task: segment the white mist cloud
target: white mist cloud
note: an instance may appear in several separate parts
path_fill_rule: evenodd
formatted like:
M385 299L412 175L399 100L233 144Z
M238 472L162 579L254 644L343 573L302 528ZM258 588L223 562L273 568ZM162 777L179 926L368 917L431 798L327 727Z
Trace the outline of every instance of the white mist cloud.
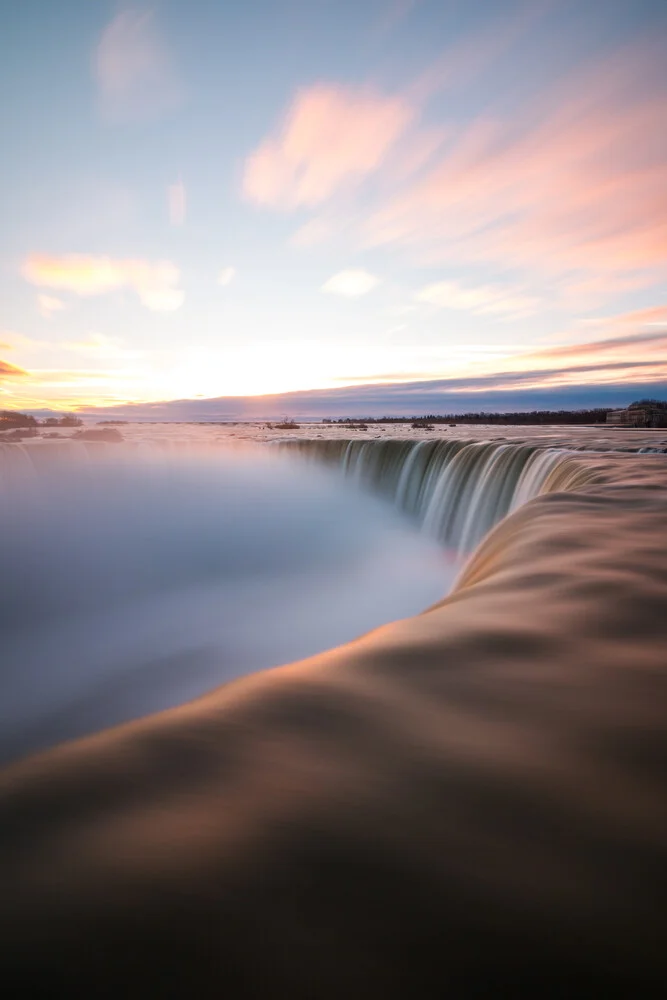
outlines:
M476 315L496 315L516 318L534 314L540 306L540 301L537 297L524 294L522 290L498 285L488 285L473 287L467 287L452 281L442 281L425 287L415 294L415 298L418 302L444 308L469 312Z
M39 293L37 297L38 310L43 317L48 319L55 313L65 309L65 303L56 297L41 293Z
M181 104L183 92L169 49L163 37L154 10L126 9L120 11L107 25L93 54L92 71L99 88L102 110L106 116L118 120L150 118L161 115Z
M221 270L218 277L218 284L224 287L228 286L234 279L237 273L235 267L228 266Z
M331 277L321 288L324 292L352 298L364 296L375 288L380 282L379 278L362 269L346 269Z
M170 224L175 227L185 224L187 209L187 199L185 186L181 180L179 181L168 186L167 196L168 198L168 208Z

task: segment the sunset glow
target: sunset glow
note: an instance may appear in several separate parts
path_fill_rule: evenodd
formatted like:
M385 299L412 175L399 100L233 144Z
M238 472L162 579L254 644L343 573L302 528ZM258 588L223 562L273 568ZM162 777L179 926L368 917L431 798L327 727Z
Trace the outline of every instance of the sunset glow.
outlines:
M374 0L336 6L253 3L228 22L219 10L203 6L195 18L176 0L157 9L88 5L79 0L62 10L43 2L43 17L32 20L19 4L9 14L8 42L32 35L22 63L3 63L5 89L17 96L5 114L7 224L3 229L0 391L4 408L79 409L135 403L348 388L350 412L364 411L354 386L401 384L439 381L455 394L510 391L519 407L523 388L585 387L593 406L599 385L667 387L667 130L666 20L651 3L563 7L481 3L465 14L447 3Z

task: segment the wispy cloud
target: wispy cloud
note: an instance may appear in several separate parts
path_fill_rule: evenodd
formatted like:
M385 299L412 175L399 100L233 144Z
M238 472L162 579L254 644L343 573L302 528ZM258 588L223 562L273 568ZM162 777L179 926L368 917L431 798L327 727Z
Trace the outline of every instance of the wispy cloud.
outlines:
M661 124L667 119L667 82L652 71L662 57L658 47L645 43L583 70L512 117L478 117L457 128L436 164L424 176L391 195L361 224L366 245L410 247L428 263L472 261L582 279L589 273L603 276L608 290L620 273L663 268L667 263L667 189L663 181L667 164L667 134Z
M318 245L325 242L333 235L337 232L339 227L326 217L318 217L316 216L305 223L294 233L290 239L290 245L297 247L306 248Z
M487 362L477 366L469 374L438 378L425 372L421 377L422 388L433 385L452 391L480 391L491 386L506 389L518 386L545 388L555 385L596 385L610 382L631 384L649 379L667 381L667 325L664 331L644 332L597 341L552 348L504 358L500 370L497 360L491 369ZM388 381L405 382L404 377L398 374L394 377L379 375L366 379L369 383Z
M514 319L532 315L537 312L541 304L538 298L524 294L519 290L498 285L489 285L473 287L466 287L457 282L443 281L426 286L415 294L416 301L438 307L469 312L476 315L497 315L501 317Z
M81 296L93 296L125 288L132 288L137 294L142 304L151 310L169 312L178 309L184 301L184 291L178 288L180 276L178 268L172 263L167 261L154 262L139 260L80 255L51 256L43 254L33 254L25 261L22 272L25 278L36 286L72 292Z
M356 89L321 83L297 93L278 135L265 140L246 162L243 183L245 196L258 204L287 210L299 206L315 206L325 201L345 186L358 181L378 169L390 149L415 116L412 107L401 98L382 96L368 89Z
M667 373L667 305L633 312L595 322L604 324L603 329L610 331L634 328L636 332L624 333L598 340L554 346L519 356L515 362L533 366L542 361L545 365L557 362L564 366L574 365L581 359L594 359L597 365L634 363L641 364L654 363L664 365Z
M61 368L37 368L30 370L29 377L17 383L12 395L12 403L23 408L39 408L51 405L66 409L126 402L132 393L127 391L131 384L131 374L124 370L94 369L78 369L72 370Z
M54 313L65 309L65 303L56 297L41 293L39 293L37 297L38 310L43 317L48 319L52 317Z
M520 1L497 6L497 16L484 19L481 29L478 22L474 30L445 46L439 57L431 63L427 64L408 88L409 99L421 104L436 94L445 91L462 91L485 72L495 72L498 59L512 50L536 21L540 19L548 9L551 0L531 0L527 3Z
M93 73L98 85L104 114L113 119L139 119L161 115L179 106L183 98L183 90L166 42L162 36L155 11L129 8L120 11L105 28L93 54L92 65Z
M274 209L318 208L317 216L302 221L291 243L306 247L344 237L349 249L393 249L408 264L427 267L475 264L494 272L519 271L527 299L534 299L533 289L548 287L569 307L587 306L611 295L659 283L667 271L667 129L667 89L662 38L643 38L572 69L551 84L506 102L500 84L499 98L466 118L447 111L435 128L425 109L432 96L489 72L489 61L506 54L532 20L523 7L501 27L458 42L399 96L322 84L299 92L278 135L265 141L246 163L244 186L246 197ZM373 174L373 185L357 183Z
M187 210L187 199L185 186L181 179L179 181L168 186L167 193L169 220L171 225L175 227L181 226L185 223Z
M236 275L236 268L229 266L221 270L218 277L218 284L224 287L228 286L234 279Z
M352 298L364 296L374 289L380 282L379 278L362 269L348 269L340 272L330 278L321 288L324 292Z
M31 352L39 348L45 342L11 331L6 331L1 335L6 338L5 342L0 343L0 349L5 350L17 350L22 353Z
M142 356L144 352L133 349L129 349L124 346L124 341L120 338L97 333L93 333L85 340L68 342L63 345L66 350L85 356L93 357L99 360L120 361L137 359Z
M374 31L379 35L383 35L392 31L402 24L421 0L388 0L377 21L374 27Z
M667 327L667 305L657 305L607 317L595 317L587 319L581 324L588 328L599 327L606 331L615 330L622 331L628 328L640 329L654 326Z

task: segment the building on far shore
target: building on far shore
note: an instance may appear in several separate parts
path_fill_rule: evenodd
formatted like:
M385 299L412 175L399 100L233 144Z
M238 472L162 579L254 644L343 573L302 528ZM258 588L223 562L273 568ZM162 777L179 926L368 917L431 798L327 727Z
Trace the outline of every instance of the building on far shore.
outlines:
M641 400L631 404L625 409L608 411L606 418L606 423L615 425L646 428L657 427L667 427L667 402L655 400Z

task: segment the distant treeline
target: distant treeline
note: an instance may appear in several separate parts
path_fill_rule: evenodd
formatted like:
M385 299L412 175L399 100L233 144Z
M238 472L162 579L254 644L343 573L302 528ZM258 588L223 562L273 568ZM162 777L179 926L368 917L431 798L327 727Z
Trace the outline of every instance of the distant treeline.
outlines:
M4 410L0 412L0 430L26 429L35 428L39 426L48 427L80 427L84 423L81 419L73 415L65 415L59 418L51 417L39 422L34 416L14 411L8 411Z
M364 418L364 423L403 423L428 424L496 424L519 425L554 424L588 424L605 423L609 407L586 410L567 410L549 411L539 410L527 412L471 412L460 414L431 414L406 417L396 417ZM357 424L360 418L342 418L337 420L325 419L323 423L338 424Z

